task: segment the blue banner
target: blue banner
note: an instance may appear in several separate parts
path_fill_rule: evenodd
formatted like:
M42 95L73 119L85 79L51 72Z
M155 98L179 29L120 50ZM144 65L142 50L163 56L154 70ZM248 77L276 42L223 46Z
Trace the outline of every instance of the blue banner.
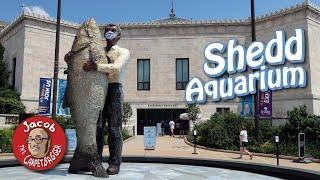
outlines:
M51 95L52 83L52 79L50 78L40 78L39 95L39 100L38 115L50 115L50 109Z
M64 95L66 88L67 84L67 80L63 79L59 79L58 86L59 87L58 90L57 107L56 105L57 112L55 113L58 115L70 115L70 108L62 108L63 101Z
M241 97L241 111L240 115L243 117L246 117L253 116L253 95L249 95Z

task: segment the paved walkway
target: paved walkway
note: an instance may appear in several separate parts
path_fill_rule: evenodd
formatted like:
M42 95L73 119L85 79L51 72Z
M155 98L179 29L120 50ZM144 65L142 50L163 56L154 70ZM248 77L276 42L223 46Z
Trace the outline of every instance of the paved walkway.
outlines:
M157 139L156 146L155 150L144 150L144 141L143 136L136 136L135 138L125 143L123 147L123 156L127 155L148 156L155 156L174 157L197 158L204 158L220 160L224 160L255 163L272 165L276 165L276 158L260 157L256 156L255 155L251 161L248 155L244 155L242 159L236 159L240 156L234 153L230 153L218 152L201 149L197 149L198 154L193 154L194 148L188 145L184 142L183 138L179 138L177 137L173 138L169 136L159 137ZM279 162L280 166L287 167L291 167L304 169L318 171L320 172L320 163L311 163L307 164L299 163L294 163L290 160L280 159ZM108 154L108 149L109 148L105 147L104 154Z
M123 156L146 156L144 157L153 156L174 157L197 158L205 158L219 160L237 161L241 162L265 164L272 165L276 165L276 158L260 157L256 156L255 155L251 161L248 155L244 155L243 159L236 159L240 156L234 153L230 153L218 152L201 149L197 149L198 154L192 154L194 150L191 146L187 145L182 138L173 138L169 136L159 137L157 139L156 146L155 150L144 150L144 141L143 136L137 136L131 140L124 143L123 150ZM287 167L291 167L304 169L318 171L320 172L320 163L312 163L308 164L298 163L294 163L290 160L280 159L280 166ZM12 154L10 155L0 155L0 161L5 160L16 159ZM104 155L108 155L108 148L107 145L104 149Z

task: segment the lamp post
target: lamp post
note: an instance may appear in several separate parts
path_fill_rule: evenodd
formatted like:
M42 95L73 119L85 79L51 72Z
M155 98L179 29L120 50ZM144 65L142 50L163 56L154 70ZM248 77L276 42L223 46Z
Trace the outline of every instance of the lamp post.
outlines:
M259 83L256 83L256 86L257 90L255 95L254 93L254 115L255 127L256 141L257 141L259 145L261 140L260 135L260 128L259 115L258 110L259 112L259 92L258 88ZM255 9L254 0L251 0L250 2L251 8L251 32L252 42L255 42L256 40L256 36L255 19Z
M277 162L277 166L279 166L279 136L275 136L274 140L276 144L276 152Z
M193 135L195 139L194 148L194 152L191 154L199 154L196 152L197 140L197 132L194 128L193 133Z
M56 35L55 50L54 70L53 89L53 98L52 113L52 117L55 118L56 116L56 112L57 94L58 74L59 72L59 52L60 34L60 27L61 9L61 0L58 0L57 15Z

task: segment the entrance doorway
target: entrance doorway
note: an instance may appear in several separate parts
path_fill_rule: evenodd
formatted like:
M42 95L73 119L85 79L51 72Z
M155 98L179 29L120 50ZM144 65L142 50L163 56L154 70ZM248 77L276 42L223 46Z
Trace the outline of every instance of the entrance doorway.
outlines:
M184 122L183 126L188 130L189 126L189 121L185 120L181 120L179 119L179 115L183 113L186 113L186 109L137 109L137 134L139 135L143 135L143 130L144 126L157 126L157 123L161 123L161 121L165 121L164 122L165 133L168 134L170 133L169 125L169 121L173 120L176 124L177 122L175 121Z

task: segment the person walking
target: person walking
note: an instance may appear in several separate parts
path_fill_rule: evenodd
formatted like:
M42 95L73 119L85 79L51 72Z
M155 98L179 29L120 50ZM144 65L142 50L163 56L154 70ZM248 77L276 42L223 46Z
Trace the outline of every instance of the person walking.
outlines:
M169 125L171 132L171 137L174 137L174 135L175 123L172 119L169 123Z
M186 128L186 122L185 121L181 121L180 132L180 138L181 136L184 137Z
M176 134L180 134L181 124L181 123L177 118L176 121L175 128Z
M253 156L252 153L251 153L247 150L248 144L248 137L247 132L245 126L242 126L242 131L241 129L239 137L240 139L240 157L239 157L241 160L243 152L245 152L250 156L250 160L252 160Z
M162 136L164 136L165 124L165 122L163 121L161 121L161 132Z

